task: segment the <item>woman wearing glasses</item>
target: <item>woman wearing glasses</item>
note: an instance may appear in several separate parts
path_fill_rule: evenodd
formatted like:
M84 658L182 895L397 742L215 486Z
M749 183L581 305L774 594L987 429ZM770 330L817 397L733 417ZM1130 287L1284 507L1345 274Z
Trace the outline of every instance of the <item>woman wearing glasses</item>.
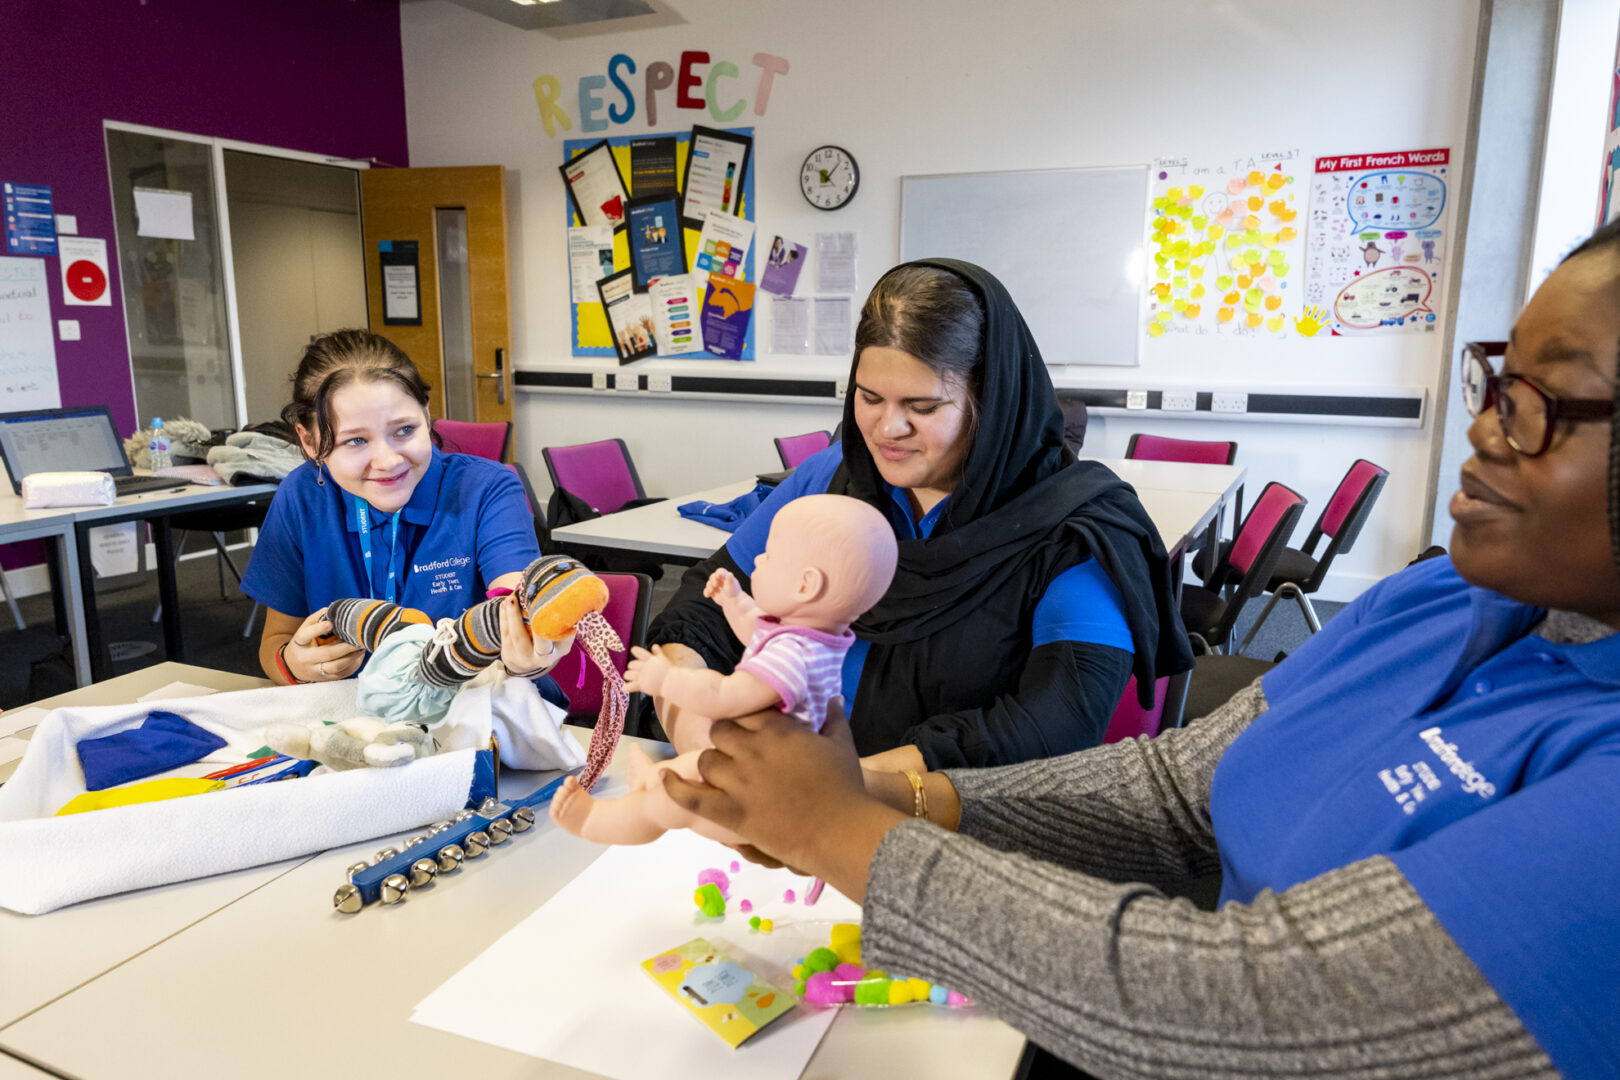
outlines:
M864 904L863 955L871 966L920 976L964 992L1069 1061L1102 1077L1620 1077L1620 649L1620 434L1614 429L1620 320L1620 223L1604 228L1553 272L1520 316L1497 374L1480 348L1465 357L1473 449L1449 508L1455 521L1450 557L1423 562L1376 585L1298 651L1211 716L1162 736L1004 768L931 772L919 779L862 773L838 722L814 737L772 715L718 723L700 766L708 787L667 781L676 799L742 835L769 856L821 876ZM1221 909L1205 913L1158 890L1219 867L1224 877Z

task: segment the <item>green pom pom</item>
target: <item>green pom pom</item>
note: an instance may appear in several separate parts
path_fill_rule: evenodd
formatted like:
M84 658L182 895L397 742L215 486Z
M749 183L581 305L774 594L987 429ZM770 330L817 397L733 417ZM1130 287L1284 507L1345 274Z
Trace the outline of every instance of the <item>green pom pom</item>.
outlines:
M794 991L796 996L803 997L806 992L807 984L806 980L800 979L795 982Z
M750 918L749 924L752 929L758 930L761 925L761 918L757 915Z
M859 981L855 987L854 1000L857 1005L890 1005L890 979L869 975Z
M694 902L702 911L705 916L712 918L723 916L726 910L726 901L719 889L714 883L706 883L697 889L694 894Z
M814 974L835 969L841 962L836 954L830 949L821 947L813 950L805 958L803 962L807 974Z

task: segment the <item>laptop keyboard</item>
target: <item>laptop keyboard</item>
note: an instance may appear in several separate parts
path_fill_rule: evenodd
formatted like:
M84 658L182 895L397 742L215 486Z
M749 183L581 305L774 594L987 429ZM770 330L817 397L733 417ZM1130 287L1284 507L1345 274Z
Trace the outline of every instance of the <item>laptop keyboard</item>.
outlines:
M158 490L175 489L187 486L187 481L178 478L150 476L126 476L124 477L114 477L115 488L117 496L123 496Z

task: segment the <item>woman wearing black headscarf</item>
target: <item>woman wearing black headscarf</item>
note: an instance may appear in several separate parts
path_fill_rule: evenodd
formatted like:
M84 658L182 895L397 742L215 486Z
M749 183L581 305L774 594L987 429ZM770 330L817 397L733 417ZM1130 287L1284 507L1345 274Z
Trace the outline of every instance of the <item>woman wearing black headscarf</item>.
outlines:
M858 497L886 513L900 541L899 567L891 590L854 628L858 639L845 664L845 692L857 745L865 755L902 748L885 766L1003 765L1097 745L1132 673L1145 705L1157 678L1187 669L1190 657L1158 533L1128 485L1099 463L1076 461L1064 446L1062 413L1038 348L1004 286L980 267L952 260L929 260L895 267L877 283L863 308L845 408L843 441L803 463L713 558L690 571L648 635L674 660L728 671L742 652L716 605L702 598L702 586L717 566L731 570L744 584L777 508L801 495L825 491ZM679 722L667 709L660 714L668 728Z

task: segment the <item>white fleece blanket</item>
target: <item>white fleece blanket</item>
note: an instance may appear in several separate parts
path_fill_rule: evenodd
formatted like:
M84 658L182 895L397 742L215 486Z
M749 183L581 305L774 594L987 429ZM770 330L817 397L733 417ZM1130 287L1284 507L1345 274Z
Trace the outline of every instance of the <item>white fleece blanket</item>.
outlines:
M85 789L76 743L138 726L154 708L174 712L226 739L228 745L204 760L216 769L244 760L247 753L263 744L263 730L271 722L295 720L341 720L355 716L352 680L101 707L55 709L40 723L13 778L0 788L0 908L35 915L90 898L260 865L381 836L404 835L422 825L449 816L466 804L472 780L474 750L452 750L393 769L361 769L59 817L54 813ZM460 706L475 717L480 705L475 695Z

